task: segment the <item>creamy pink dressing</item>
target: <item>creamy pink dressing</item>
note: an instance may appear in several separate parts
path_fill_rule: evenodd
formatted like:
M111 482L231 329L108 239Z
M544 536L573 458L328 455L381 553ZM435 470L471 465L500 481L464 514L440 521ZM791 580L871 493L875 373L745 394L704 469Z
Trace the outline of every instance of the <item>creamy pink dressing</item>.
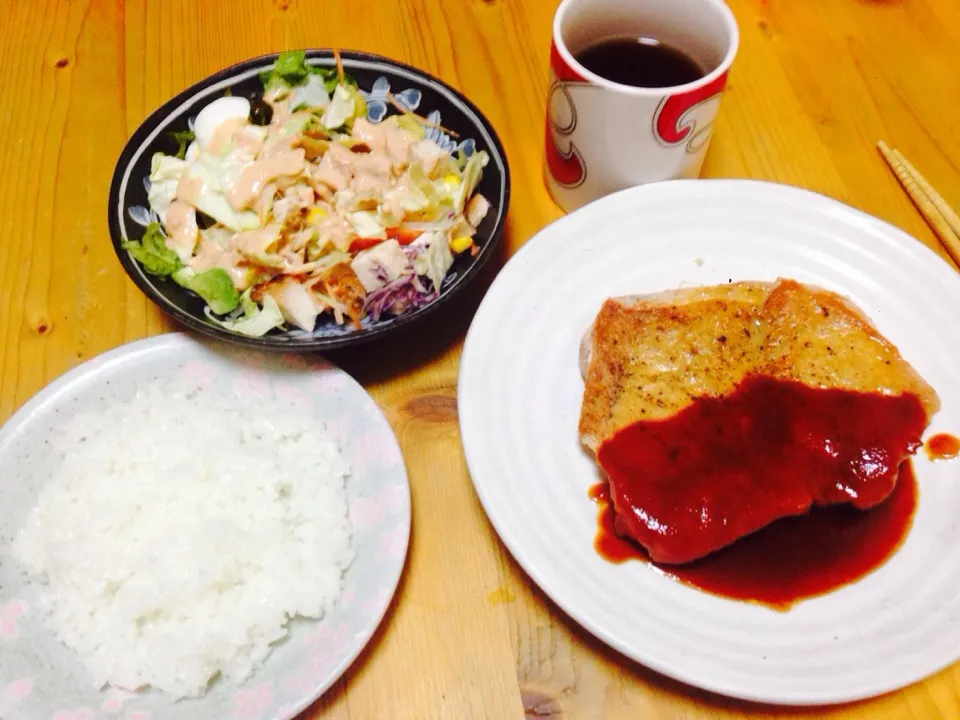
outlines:
M425 139L421 139L411 145L409 154L410 158L410 164L418 163L428 177L435 178L438 170L441 159L448 156L447 152L433 141Z
M308 206L313 204L315 200L315 193L311 187L305 185L295 189L293 196L296 204L303 206Z
M312 176L316 181L321 182L337 191L343 190L352 179L355 154L337 143L332 143L321 159Z
M405 191L409 190L412 184L408 176L405 175L400 178L392 189L383 194L382 201L390 217L401 220L405 217L405 212L401 204L401 199Z
M344 218L339 215L330 215L317 225L318 236L321 242L330 242L339 250L344 251L348 250L352 241L357 236L352 227Z
M305 228L305 229L298 231L290 236L290 247L293 252L302 252L313 238L316 234L316 230L312 228Z
M205 185L200 177L188 178L185 172L180 178L178 182L175 194L175 198L181 200L190 205L196 207Z
M244 166L235 182L227 191L227 198L234 210L240 211L250 206L261 192L266 184L281 177L298 175L304 170L305 150L301 149L282 151Z
M208 142L203 150L214 155L219 155L224 154L229 151L235 142L234 138L247 124L246 118L235 117L231 117L217 125Z
M249 268L240 266L241 256L232 247L224 248L213 242L201 242L197 254L193 257L189 264L192 269L198 273L216 267L223 269L228 274L237 290L242 292L248 288L255 273Z
M357 205L358 193L351 188L348 188L336 194L333 205L334 212L341 215L345 213L355 211Z
M410 133L395 125L390 124L383 128L386 136L387 150L387 154L396 165L402 167L406 166L409 162L409 152L414 139Z
M292 247L287 247L280 255L282 260L285 274L300 274L305 266L304 260L301 253L296 252Z
M394 165L402 167L409 163L410 155L410 149L416 139L412 134L395 123L389 122L374 124L363 118L359 118L354 121L351 136L367 144L374 153L386 154Z
M324 203L328 203L334 197L334 191L329 186L322 182L316 181L315 174L310 178L313 180L312 184L317 200Z
M355 191L360 192L373 190L379 193L385 190L390 185L392 178L392 165L389 157L374 151L366 154L358 154L354 162L354 176L350 187Z
M264 145L259 157L261 159L280 153L293 150L299 145L297 136L282 135L274 129L272 127L268 132Z
M275 94L269 97L265 95L264 99L273 111L269 128L266 150L271 152L277 145L282 149L289 149L297 138L299 134L299 129L305 126L314 116L309 111L301 110L294 112L290 112L288 96L278 100ZM290 127L296 127L298 132L292 132Z
M279 234L277 228L273 226L237 233L232 240L233 246L242 254L254 257L261 256L274 250L277 243Z
M260 195L256 200L252 209L257 213L260 226L266 223L273 205L273 201L277 191L277 187L276 183L267 183L264 187Z
M304 172L307 173L306 178L303 174L294 176L282 176L276 179L276 184L278 189L284 192L303 182L309 178L309 168Z
M164 223L168 234L167 246L176 252L182 261L187 261L191 256L198 240L199 232L194 208L180 200L174 200L167 209Z
M273 131L279 131L286 121L290 116L287 99L288 94L281 87L269 94L264 94L263 99L272 109L271 121L268 127ZM283 99L276 99L279 94L284 94Z
M303 184L298 184L287 189L281 197L273 202L272 211L274 221L282 225L288 220L296 221L304 210L308 210L314 205L315 197L313 189Z
M263 151L266 136L267 135L258 128L247 126L241 130L234 136L233 141L237 147L250 153L255 156Z
M383 153L387 153L387 143L383 124L374 124L363 118L356 118L354 122L351 134L353 138L363 141L369 147L374 151Z

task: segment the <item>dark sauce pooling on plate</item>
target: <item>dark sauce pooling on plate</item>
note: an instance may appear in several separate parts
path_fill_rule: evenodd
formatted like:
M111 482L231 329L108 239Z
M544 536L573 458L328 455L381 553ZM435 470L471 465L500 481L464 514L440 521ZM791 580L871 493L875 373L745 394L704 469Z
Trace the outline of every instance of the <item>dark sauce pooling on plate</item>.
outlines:
M575 55L576 60L591 72L615 83L641 88L662 88L686 84L701 79L706 73L696 61L680 50L651 38L625 37L615 37L601 40L590 45Z
M908 459L900 467L899 477L893 493L878 506L866 512L847 506L816 507L807 515L784 518L700 560L680 566L656 565L665 573L688 585L721 597L757 603L783 612L802 599L823 594L857 581L883 564L900 547L912 524L918 493L911 464ZM653 564L642 547L618 535L614 527L614 514L606 482L591 487L589 495L597 504L597 531L594 546L600 556L617 564L632 559Z

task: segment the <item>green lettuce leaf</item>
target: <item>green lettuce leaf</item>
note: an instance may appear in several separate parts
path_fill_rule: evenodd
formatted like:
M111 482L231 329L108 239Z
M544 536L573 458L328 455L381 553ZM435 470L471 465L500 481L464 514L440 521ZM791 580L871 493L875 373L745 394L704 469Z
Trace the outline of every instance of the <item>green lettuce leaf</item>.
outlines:
M309 75L316 75L321 79L328 93L332 93L340 81L335 68L322 67L306 64L305 59L305 50L284 52L280 54L271 69L260 73L261 81L265 89L275 86L280 83L292 87L302 84ZM349 87L358 88L357 82L352 76L345 74L342 84Z
M226 271L221 268L210 268L198 274L189 268L184 267L174 273L173 278L178 284L202 297L213 313L221 315L231 312L240 305L240 295Z
M179 159L183 160L188 146L195 138L195 133L189 130L183 131L174 131L170 133L172 139L178 143L178 149L173 156Z
M273 67L268 71L262 72L260 76L265 89L281 82L289 86L295 86L304 80L309 72L305 63L305 51L289 51L281 53L275 61Z
M240 304L243 310L243 316L239 318L221 320L213 316L210 308L205 309L207 316L216 323L231 331L251 337L261 337L274 328L282 326L284 322L282 314L275 300L268 295L264 295L261 309L251 297L252 288L244 292L240 299Z
M182 267L182 263L177 254L166 246L165 238L158 223L151 223L147 226L144 236L138 241L126 241L122 243L122 248L130 253L148 273L161 277L167 277Z

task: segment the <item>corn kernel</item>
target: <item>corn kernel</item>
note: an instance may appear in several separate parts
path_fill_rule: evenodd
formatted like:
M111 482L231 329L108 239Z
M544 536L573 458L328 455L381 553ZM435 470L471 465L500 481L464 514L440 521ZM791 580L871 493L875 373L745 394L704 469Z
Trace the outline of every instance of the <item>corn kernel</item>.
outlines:
M472 238L468 236L464 236L450 240L450 247L452 251L459 254L469 249L473 244Z
M316 223L320 221L328 216L326 212L321 208L317 207L313 207L309 212L306 219L308 223Z

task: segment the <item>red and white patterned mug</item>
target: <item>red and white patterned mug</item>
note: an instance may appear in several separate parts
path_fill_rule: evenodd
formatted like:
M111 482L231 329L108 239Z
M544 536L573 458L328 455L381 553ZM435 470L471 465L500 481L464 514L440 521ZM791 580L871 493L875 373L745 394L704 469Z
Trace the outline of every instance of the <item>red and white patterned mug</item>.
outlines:
M545 175L547 186L557 204L568 212L602 196L627 187L662 180L697 177L701 169L730 68L738 49L739 35L734 16L722 0L562 0L555 15L550 60L550 83L547 101ZM574 55L595 41L638 30L682 51L710 71L697 81L673 87L650 89L617 84L591 72L577 61Z

